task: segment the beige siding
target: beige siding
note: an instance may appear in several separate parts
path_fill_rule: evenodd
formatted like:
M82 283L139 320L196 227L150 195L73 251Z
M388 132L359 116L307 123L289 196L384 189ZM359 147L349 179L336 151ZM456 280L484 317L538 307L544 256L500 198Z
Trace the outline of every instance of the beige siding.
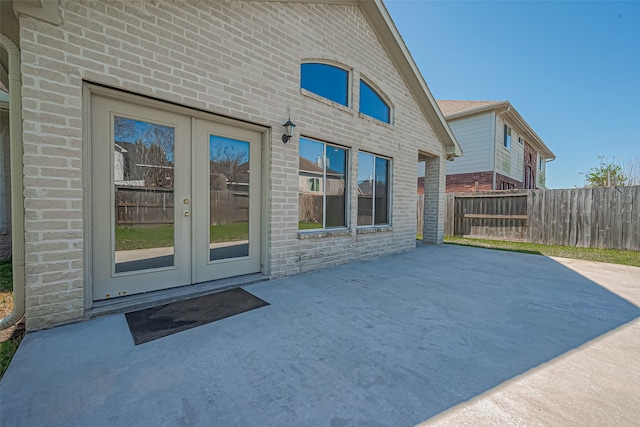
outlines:
M536 181L537 187L542 188L546 188L546 162L543 161L542 165L542 169L540 169L540 159L541 157L539 153L537 153L536 170Z
M523 181L524 173L524 143L518 143L518 137L525 138L512 123L503 121L505 120L499 114L496 120L495 144L496 156L495 171L508 177L518 181ZM511 146L510 150L504 147L504 125L505 123L512 128L511 139Z
M493 148L491 142L491 118L494 113L491 112L458 119L450 120L449 124L464 153L462 157L456 158L451 162L448 162L446 169L447 174L454 174L478 172L491 170L492 162Z
M272 278L384 254L407 250L415 246L416 212L415 193L418 150L440 156L443 148L368 23L357 6L246 2L138 1L82 2L61 0L62 26L56 26L24 16L20 17L22 50L25 181L27 314L29 330L82 318L86 314L83 251L84 244L83 202L87 189L83 187L83 116L82 87L85 80L263 125L273 129L267 146L269 177L267 217L269 254L265 267ZM391 158L393 170L393 230L367 234L357 233L355 227L337 235L301 239L297 230L298 202L298 138L301 134L351 148L351 184L357 181L357 150L362 149ZM353 98L351 108L341 109L301 93L299 86L299 63L304 58L323 58L353 67ZM358 78L362 74L377 85L394 104L394 127L358 116ZM282 124L289 116L297 125L295 137L287 145L281 142ZM356 224L357 188L351 185L350 222Z

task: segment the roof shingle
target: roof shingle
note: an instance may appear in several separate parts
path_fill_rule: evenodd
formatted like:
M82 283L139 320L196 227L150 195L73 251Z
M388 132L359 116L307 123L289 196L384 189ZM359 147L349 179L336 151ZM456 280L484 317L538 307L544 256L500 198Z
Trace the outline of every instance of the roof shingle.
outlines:
M486 106L503 102L504 101L480 101L458 100L438 100L436 101L444 116L448 116L454 114Z

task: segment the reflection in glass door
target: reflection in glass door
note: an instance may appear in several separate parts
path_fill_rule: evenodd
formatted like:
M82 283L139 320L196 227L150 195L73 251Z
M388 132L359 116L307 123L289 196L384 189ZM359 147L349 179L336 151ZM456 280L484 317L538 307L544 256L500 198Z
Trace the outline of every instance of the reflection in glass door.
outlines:
M195 283L257 272L261 270L260 234L261 202L261 134L254 131L195 118L194 161L194 205L193 212L195 260Z
M98 95L91 95L91 253L92 293L94 301L192 284L191 209L191 117Z
M113 134L114 164L113 187L115 194L115 213L113 227L114 244L115 273L174 266L174 162L175 132L174 128L119 116L115 116Z
M249 255L249 218L250 194L249 190L250 156L250 146L248 142L214 135L209 135L209 173L210 191L209 256L210 261L232 258L245 257Z
M91 180L89 196L91 203L91 267L92 295L94 301L170 288L261 271L261 133L140 104L134 99L130 102L113 98L109 90L108 97L91 93Z

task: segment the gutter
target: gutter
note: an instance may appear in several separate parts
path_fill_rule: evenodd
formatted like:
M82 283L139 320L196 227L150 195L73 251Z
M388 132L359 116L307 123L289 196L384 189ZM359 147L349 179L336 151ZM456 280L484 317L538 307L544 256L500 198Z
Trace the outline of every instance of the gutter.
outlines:
M6 329L21 320L25 313L25 251L24 202L22 130L21 110L22 112L21 96L20 51L6 35L0 34L0 45L8 52L9 104L10 163L11 180L12 238L12 259L14 306L13 311L6 317L0 321L0 330Z

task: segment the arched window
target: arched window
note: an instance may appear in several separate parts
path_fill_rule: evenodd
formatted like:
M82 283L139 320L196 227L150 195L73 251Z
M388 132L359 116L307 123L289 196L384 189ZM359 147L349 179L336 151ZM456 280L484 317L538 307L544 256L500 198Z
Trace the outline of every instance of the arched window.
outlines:
M301 66L301 87L320 96L345 106L348 106L348 86L349 73L347 70L327 64L319 63L303 63Z
M360 111L361 113L386 123L391 123L391 109L387 103L383 99L372 87L362 80L360 80Z

